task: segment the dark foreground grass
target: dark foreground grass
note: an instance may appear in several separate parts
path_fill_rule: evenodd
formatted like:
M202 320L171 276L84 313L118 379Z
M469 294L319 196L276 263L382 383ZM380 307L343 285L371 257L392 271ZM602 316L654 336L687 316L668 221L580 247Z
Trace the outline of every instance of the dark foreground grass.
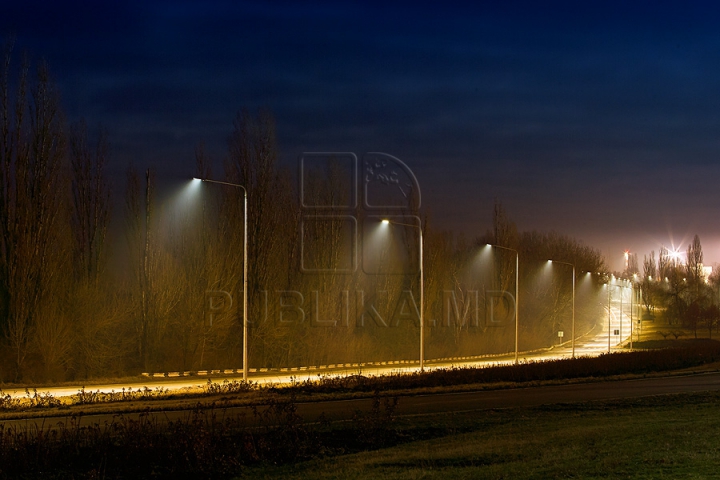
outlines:
M296 383L287 388L268 388L262 404L253 410L252 418L225 417L225 410L214 404L201 403L181 421L159 422L157 416L147 415L137 418L118 415L112 422L86 427L73 420L54 429L50 423L39 429L7 429L0 422L0 478L217 478L277 476L303 478L436 478L587 478L708 476L719 464L720 435L720 394L669 396L633 401L594 403L558 407L475 412L464 414L396 418L394 411L397 397L387 391L491 382L522 382L645 373L686 368L720 360L719 342L689 342L685 347L483 369L457 368L419 374L369 378L360 375ZM351 422L305 424L295 411L296 396L346 392L369 391L374 398L371 412L357 413ZM208 390L223 395L223 403L235 395L249 395L249 386L209 385ZM88 395L77 398L81 408L101 400Z
M253 468L244 472L246 477L271 477L301 479L332 478L404 479L409 478L547 479L554 478L720 478L720 393L707 394L675 395L627 401L597 402L551 407L478 412L469 414L439 415L415 420L407 432L447 432L433 438L410 442L388 448L330 458L322 458L289 466Z
M396 418L393 399L376 397L376 408L347 422L303 425L291 402L280 403L259 414L261 427L247 428L235 419L223 419L221 410L198 410L186 419L163 426L148 418L135 421L120 418L108 425L83 428L70 426L55 433L32 435L0 431L0 475L4 478L328 478L530 478L717 478L720 467L720 392L707 393L660 396L634 400L591 402L529 408L505 409Z
M6 428L0 423L0 478L87 479L106 478L229 478L257 465L290 464L314 458L339 455L392 445L418 438L394 427L396 399L376 397L369 412L357 412L351 421L333 424L323 420L307 425L297 413L294 399L271 402L261 408L254 408L249 418L240 416L225 417L225 409L202 405L180 420L162 422L155 416L144 414L138 418L119 415L109 422L81 427L78 417L66 422L27 429L20 427Z

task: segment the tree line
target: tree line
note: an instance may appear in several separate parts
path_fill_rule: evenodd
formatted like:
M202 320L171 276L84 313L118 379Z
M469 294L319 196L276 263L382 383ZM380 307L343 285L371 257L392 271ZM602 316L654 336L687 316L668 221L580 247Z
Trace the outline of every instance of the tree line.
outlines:
M640 284L646 318L661 321L670 325L682 326L692 330L697 339L698 330L707 330L708 336L712 338L713 329L717 330L720 317L720 309L718 302L720 287L720 272L717 268L708 276L704 271L702 246L699 236L695 235L685 253L686 258L684 263L677 252L672 252L663 246L656 257L654 250L643 258L643 276Z
M129 167L124 184L124 204L113 208L107 171L110 152L108 135L102 131L93 135L83 121L68 126L46 64L14 66L10 48L3 58L0 117L0 316L2 325L0 381L51 381L132 375L150 371L186 371L242 367L242 302L244 261L248 268L250 366L256 368L411 359L418 357L420 276L417 267L420 227L423 235L426 359L505 352L514 349L514 302L519 301L520 349L528 350L558 343L557 331L571 331L572 270L560 265L547 266L548 259L571 263L577 269L576 331L589 330L602 315L602 306L594 299L603 278L580 281L580 273L606 271L601 253L569 237L553 233L519 232L497 203L492 229L470 241L434 227L431 217L409 208L402 213L419 219L418 228L397 229L395 250L388 244L378 248L378 271L340 273L353 247L344 218L351 216L362 226L371 219L359 207L341 208L350 189L332 158L319 171L309 171L303 194L330 208L321 221L303 222L295 176L279 166L275 124L270 111L242 111L235 117L219 180L244 186L248 196L248 259L243 258L243 190L229 185L204 185L197 200L159 198L154 170ZM201 147L195 153L198 178L213 178L212 161ZM487 242L520 252L519 299L515 297L515 258L505 250L484 248ZM310 275L302 269L307 262L325 267ZM110 228L112 218L123 218L121 234Z

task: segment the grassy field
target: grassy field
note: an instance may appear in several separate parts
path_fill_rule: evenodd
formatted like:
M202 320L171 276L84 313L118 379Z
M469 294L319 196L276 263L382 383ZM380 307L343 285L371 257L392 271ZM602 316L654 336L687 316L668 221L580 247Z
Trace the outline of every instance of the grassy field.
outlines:
M370 478L377 479L438 478L537 479L560 478L720 478L720 394L694 394L658 397L629 401L601 402L527 409L513 409L406 419L392 427L411 435L437 435L433 438L409 442L384 449L318 459L284 467L262 467L244 471L246 478L276 477L302 479L329 478Z

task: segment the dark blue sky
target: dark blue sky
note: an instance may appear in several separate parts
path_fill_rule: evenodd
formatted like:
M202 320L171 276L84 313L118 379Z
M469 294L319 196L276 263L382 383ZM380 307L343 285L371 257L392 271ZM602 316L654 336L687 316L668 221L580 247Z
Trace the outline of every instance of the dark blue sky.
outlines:
M624 248L643 254L664 244L684 247L696 232L701 236L708 264L720 261L719 188L720 175L720 9L710 2L694 2L690 6L655 2L545 2L483 2L472 9L446 2L427 7L418 2L386 3L138 2L26 2L0 6L1 33L15 32L17 48L48 60L70 119L85 118L90 125L102 123L110 132L116 189L122 190L123 171L131 160L137 167L156 166L160 178L176 179L194 174L194 148L202 140L220 164L235 113L241 108L269 107L275 115L282 160L290 166L303 151L383 151L401 158L413 169L422 187L423 205L437 225L473 236L489 229L493 199L498 198L521 229L557 230L601 249L613 268L620 268Z

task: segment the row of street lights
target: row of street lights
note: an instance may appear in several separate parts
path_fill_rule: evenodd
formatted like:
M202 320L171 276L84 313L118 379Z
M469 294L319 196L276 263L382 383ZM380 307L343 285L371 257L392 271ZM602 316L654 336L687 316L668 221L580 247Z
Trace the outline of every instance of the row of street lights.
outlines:
M419 363L421 372L424 371L424 289L423 247L424 245L423 238L423 230L421 224L417 225L392 221L388 219L384 219L380 222L384 225L397 225L418 228L419 234L419 250L420 300L419 312L420 344L420 354ZM515 283L515 364L518 364L518 342L519 308L519 253L512 248L488 244L488 246L502 249L514 252L516 256ZM574 301L573 303L573 326L574 324ZM574 348L573 350L573 358L574 356Z
M248 280L248 257L247 253L248 239L248 193L245 186L233 183L206 179L193 178L194 181L200 181L239 188L243 189L244 199L243 268L243 380L248 381L248 302L247 298L248 292L247 284ZM390 224L418 228L419 234L419 244L420 304L419 308L420 338L420 356L419 360L420 370L424 372L424 305L423 230L421 224L415 225L382 219L382 226ZM515 272L515 364L519 363L519 346L518 342L519 324L519 252L514 249L498 245L487 244L487 246L514 252L516 257ZM576 278L575 265L571 263L553 260L547 262L566 265L572 267L572 321L571 338L572 358L575 358L575 282ZM632 312L631 314L631 343L632 341ZM608 351L610 348L610 335L608 341ZM611 291L608 287L608 299ZM610 321L608 320L609 328L610 330Z
M620 284L612 284L608 282L607 286L608 290L608 353L610 353L611 347L611 287L620 288L620 305L619 338L622 343L623 298L622 289L630 289L630 347L632 350L634 320L633 316L634 298L634 289L632 285L625 285L625 279L619 279L624 283Z

